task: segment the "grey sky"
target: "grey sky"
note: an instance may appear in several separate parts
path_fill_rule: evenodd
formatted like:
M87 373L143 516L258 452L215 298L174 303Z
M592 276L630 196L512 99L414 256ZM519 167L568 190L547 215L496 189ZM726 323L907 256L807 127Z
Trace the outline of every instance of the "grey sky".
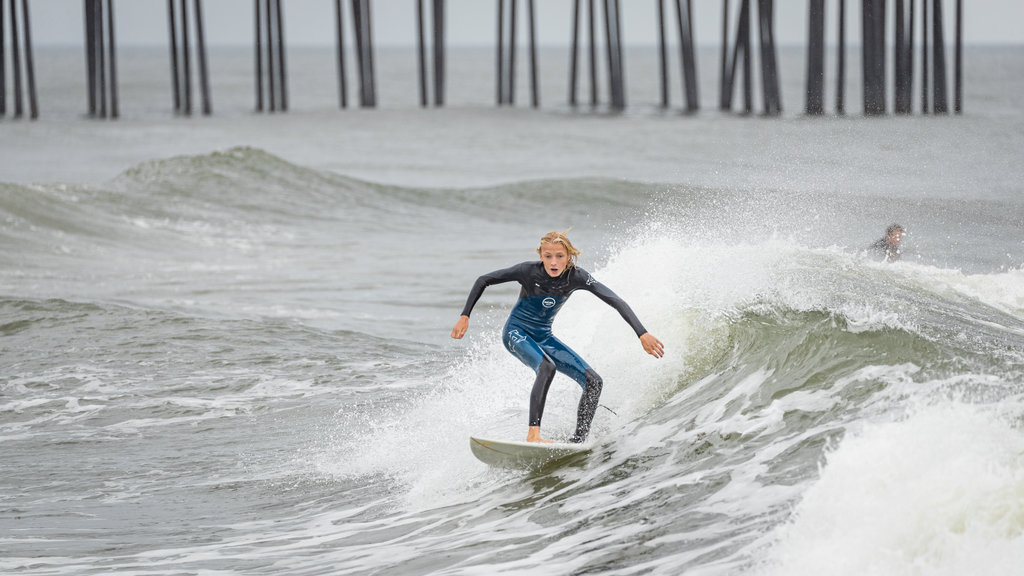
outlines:
M1019 0L965 0L964 37L967 44L1024 44L1024 3ZM142 45L167 46L167 0L115 0L117 36L121 46ZM36 45L82 45L83 39L82 0L31 0L32 31ZM331 45L334 41L334 0L285 0L286 39L289 45ZM448 34L451 45L494 45L496 32L496 0L448 0ZM253 0L205 0L203 8L208 42L212 45L250 45L253 37ZM415 40L415 0L373 0L374 34L378 45L411 45ZM537 0L538 39L541 44L563 46L569 44L572 0ZM625 43L630 45L653 44L656 38L656 0L622 0ZM781 0L776 3L776 36L779 44L804 44L806 35L807 0ZM721 2L717 0L694 0L696 37L700 44L719 43ZM848 42L859 43L859 2L851 0L847 3ZM951 42L955 0L944 0L948 37ZM829 0L827 9L834 18L836 1ZM525 39L525 24L520 24L521 38ZM834 40L834 23L827 32ZM346 26L351 15L346 8ZM732 9L735 18L735 0Z

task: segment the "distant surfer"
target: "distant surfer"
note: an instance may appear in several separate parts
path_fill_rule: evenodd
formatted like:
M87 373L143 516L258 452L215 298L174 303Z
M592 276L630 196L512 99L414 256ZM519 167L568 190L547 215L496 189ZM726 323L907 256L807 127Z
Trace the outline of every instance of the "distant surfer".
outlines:
M664 355L663 343L646 330L630 307L612 291L575 264L580 252L567 238L566 232L549 232L542 237L537 252L541 260L525 262L480 276L471 289L461 316L450 333L452 338L461 339L467 331L471 312L487 286L515 281L522 285L519 298L512 310L503 330L503 341L509 352L537 373L530 398L528 442L551 442L541 438L540 429L547 393L556 371L564 373L584 388L578 407L576 430L569 442L582 443L588 436L603 386L602 378L575 352L553 335L552 324L556 315L571 294L577 290L589 291L616 310L636 333L644 350L656 358Z
M872 244L871 249L883 257L884 261L889 262L899 261L902 253L901 242L905 233L904 229L901 225L894 223L887 228L885 236Z

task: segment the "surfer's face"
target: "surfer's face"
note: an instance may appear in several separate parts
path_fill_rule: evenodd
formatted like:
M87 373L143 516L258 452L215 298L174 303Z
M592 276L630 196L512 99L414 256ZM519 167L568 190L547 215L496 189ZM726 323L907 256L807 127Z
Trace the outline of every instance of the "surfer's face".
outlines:
M568 265L568 253L565 247L558 243L544 243L538 251L546 272L551 277L558 277L565 271Z
M886 239L886 243L891 246L899 246L901 242L904 232L902 229L895 229L887 235Z

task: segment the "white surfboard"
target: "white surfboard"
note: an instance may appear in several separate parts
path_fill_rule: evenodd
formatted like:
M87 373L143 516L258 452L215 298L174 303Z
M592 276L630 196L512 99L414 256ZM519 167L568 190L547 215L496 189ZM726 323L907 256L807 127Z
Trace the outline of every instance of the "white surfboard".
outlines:
M585 453L591 451L591 446L585 444L567 443L539 443L533 442L494 440L470 436L470 447L475 457L486 464L497 467L534 469L539 468L577 454Z

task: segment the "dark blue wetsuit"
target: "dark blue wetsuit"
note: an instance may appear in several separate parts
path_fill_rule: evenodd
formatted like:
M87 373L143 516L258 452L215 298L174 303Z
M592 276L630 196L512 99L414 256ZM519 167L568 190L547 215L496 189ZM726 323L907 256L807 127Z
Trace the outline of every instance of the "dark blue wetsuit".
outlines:
M503 342L509 351L538 374L531 395L529 426L540 426L547 392L556 370L574 379L583 389L578 411L576 432L570 441L582 442L588 434L603 384L601 379L580 356L553 335L551 327L555 317L573 291L580 290L589 291L618 311L639 337L647 332L628 305L612 291L596 280L583 269L572 266L556 278L549 277L541 261L530 261L480 276L474 284L462 313L468 317L487 286L514 281L521 285L520 295L503 329Z

